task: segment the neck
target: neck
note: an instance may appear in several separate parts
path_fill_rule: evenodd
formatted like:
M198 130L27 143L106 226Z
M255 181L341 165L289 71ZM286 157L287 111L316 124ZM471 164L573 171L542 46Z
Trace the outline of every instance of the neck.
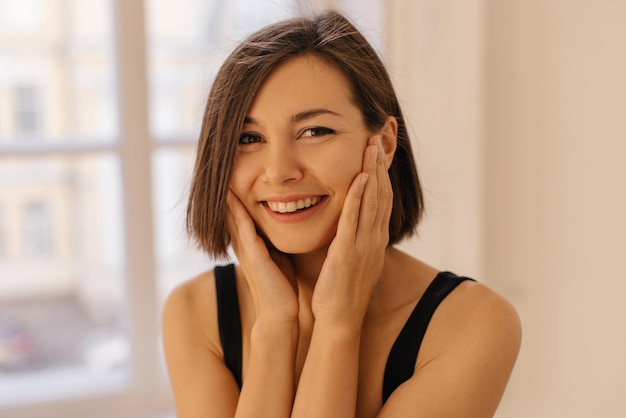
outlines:
M314 252L303 254L295 254L290 256L294 269L299 287L310 290L311 294L314 288L327 255L328 247L324 247Z
M311 253L290 255L291 260L297 281L300 302L309 306L319 276L327 254L328 246ZM388 289L389 286L385 277L396 277L405 273L398 272L396 264L400 264L404 265L401 260L405 255L392 247L388 247L385 252L385 261L381 275L381 279L378 284L371 301L374 307L378 306L381 302L385 306L387 297L393 296L389 294L390 289L395 292L397 286L392 286Z

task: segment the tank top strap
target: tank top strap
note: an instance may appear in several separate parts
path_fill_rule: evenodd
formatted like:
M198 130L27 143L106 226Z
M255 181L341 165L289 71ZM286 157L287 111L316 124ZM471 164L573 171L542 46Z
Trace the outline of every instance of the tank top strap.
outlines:
M452 290L465 280L474 280L466 277L460 277L450 272L440 272L430 284L418 302L398 336L391 349L387 361L384 375L383 388L383 404L397 387L412 377L420 347L430 321L438 306Z
M234 264L230 264L225 266L216 266L214 270L216 290L219 335L224 354L224 362L234 376L239 387L241 390L242 384L242 330L240 313L237 290Z

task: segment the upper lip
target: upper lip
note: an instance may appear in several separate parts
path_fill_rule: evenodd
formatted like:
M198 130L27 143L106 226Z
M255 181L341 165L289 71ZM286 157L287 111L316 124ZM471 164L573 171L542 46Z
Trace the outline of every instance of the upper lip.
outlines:
M274 196L266 198L260 201L261 203L266 202L281 202L285 203L290 202L294 202L302 199L311 198L311 199L316 198L321 198L325 195L317 194L299 194L301 195L278 196Z

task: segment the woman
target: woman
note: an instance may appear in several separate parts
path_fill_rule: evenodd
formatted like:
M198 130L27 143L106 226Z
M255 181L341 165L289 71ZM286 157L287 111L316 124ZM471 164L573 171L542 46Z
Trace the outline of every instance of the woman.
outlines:
M394 90L381 61L362 35L342 15L331 12L310 19L298 18L272 25L247 38L227 59L215 79L206 108L189 201L188 228L201 247L213 257L224 257L230 242L240 264L216 268L178 287L167 300L163 318L165 352L179 417L488 417L494 414L514 364L520 344L520 326L515 311L507 302L483 285L438 270L395 249L393 245L414 232L423 209L422 196L405 124Z

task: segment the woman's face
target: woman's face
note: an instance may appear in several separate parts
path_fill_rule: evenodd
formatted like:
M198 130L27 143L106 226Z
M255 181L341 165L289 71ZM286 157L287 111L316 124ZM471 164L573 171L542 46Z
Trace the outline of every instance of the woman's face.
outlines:
M265 81L254 100L241 132L230 186L245 206L261 233L280 251L292 254L308 253L327 246L335 235L338 221L348 189L357 174L361 171L363 155L370 133L365 127L360 109L351 101L350 84L341 72L315 56L303 56L291 59L277 67Z

